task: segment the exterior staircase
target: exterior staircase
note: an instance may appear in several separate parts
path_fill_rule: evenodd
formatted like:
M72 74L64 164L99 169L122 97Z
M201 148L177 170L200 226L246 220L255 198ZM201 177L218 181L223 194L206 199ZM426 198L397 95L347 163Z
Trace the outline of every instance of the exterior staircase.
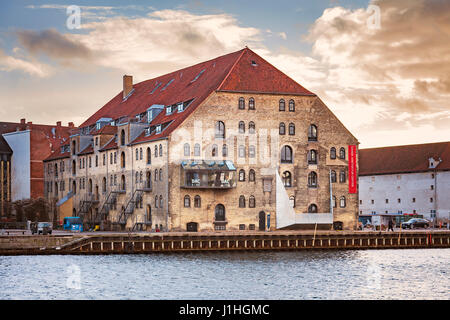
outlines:
M118 221L119 224L125 226L127 222L128 217L133 214L135 209L140 201L142 197L143 191L142 189L136 189L131 196L121 211Z
M95 194L87 194L81 201L80 199L79 207L77 212L77 216L82 218L83 222L86 214L89 213L90 210L93 206L98 204L99 202L98 198L93 195Z

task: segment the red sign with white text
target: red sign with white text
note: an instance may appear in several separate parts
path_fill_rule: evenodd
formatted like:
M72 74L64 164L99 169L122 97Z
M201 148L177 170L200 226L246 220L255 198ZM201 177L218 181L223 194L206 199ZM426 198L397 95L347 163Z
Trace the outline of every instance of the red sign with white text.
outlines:
M349 193L357 193L357 173L356 162L357 164L356 155L356 145L349 145L348 148L348 153L349 157L348 166L349 186Z

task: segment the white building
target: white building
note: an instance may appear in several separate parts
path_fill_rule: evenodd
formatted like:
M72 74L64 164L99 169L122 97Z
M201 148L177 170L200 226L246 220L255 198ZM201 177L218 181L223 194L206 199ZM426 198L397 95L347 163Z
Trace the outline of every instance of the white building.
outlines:
M395 213L424 215L422 216L437 223L450 220L450 142L365 149L360 149L359 170L359 215Z

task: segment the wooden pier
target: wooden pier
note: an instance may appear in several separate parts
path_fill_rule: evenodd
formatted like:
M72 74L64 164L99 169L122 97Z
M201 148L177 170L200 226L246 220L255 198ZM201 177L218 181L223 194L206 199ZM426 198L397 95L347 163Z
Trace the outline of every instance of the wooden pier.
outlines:
M59 246L34 248L0 248L0 255L69 254L141 254L168 252L218 251L257 250L300 250L323 249L329 250L366 249L432 248L450 248L450 230L418 231L414 230L405 232L380 232L342 231L294 232L294 231L239 233L227 232L205 233L141 233L99 234L79 235Z

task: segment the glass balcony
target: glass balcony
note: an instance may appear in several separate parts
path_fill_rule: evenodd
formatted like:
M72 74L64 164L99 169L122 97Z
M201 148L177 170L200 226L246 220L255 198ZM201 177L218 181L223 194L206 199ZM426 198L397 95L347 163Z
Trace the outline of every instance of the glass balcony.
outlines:
M227 160L223 161L205 160L194 160L192 161L183 161L181 164L181 175L180 187L182 188L227 189L236 187L236 169L232 161Z

